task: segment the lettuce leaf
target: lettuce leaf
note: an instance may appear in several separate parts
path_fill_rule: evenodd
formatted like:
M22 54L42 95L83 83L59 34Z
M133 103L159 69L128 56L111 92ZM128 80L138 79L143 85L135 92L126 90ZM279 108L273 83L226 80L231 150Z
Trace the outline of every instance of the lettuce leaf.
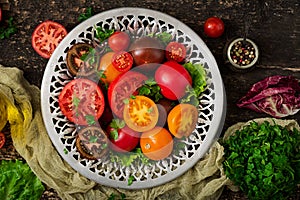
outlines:
M0 194L1 200L10 200L14 199L23 200L36 200L40 199L45 189L43 185L39 179L35 175L27 164L22 162L18 160L14 161L10 161L2 160L0 167Z
M245 96L244 96L237 102L237 106L241 108L247 108L260 113L266 113L276 118L280 118L296 114L300 109L300 88L298 80L292 76L288 76L275 75L266 78L254 84Z

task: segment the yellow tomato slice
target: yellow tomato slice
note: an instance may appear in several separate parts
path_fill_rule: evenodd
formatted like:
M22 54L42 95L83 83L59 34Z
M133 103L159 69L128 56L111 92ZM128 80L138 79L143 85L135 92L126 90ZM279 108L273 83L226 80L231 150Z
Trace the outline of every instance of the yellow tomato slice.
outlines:
M167 120L169 130L174 136L178 138L182 138L184 136L188 136L192 133L196 126L198 119L198 111L196 107L190 104L178 104L172 109L168 115Z
M133 130L140 132L148 131L154 128L158 121L159 113L158 109L154 101L149 98L145 96L134 96L129 99L126 103L124 107L123 116L124 120L128 127L132 129Z

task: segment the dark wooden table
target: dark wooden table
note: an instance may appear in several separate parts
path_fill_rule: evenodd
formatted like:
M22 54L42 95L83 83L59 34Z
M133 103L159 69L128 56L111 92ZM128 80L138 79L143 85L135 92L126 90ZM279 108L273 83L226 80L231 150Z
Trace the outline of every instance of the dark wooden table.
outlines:
M209 0L202 1L182 0L165 1L151 0L142 1L134 0L128 1L122 0L110 1L102 0L104 1L81 0L76 1L54 0L49 1L45 0L34 1L28 0L0 0L0 4L4 10L4 18L13 17L18 29L17 33L8 39L0 40L0 64L11 67L16 66L24 71L24 75L31 83L40 87L44 71L47 64L47 60L42 58L34 52L31 46L31 35L35 27L41 22L50 19L58 22L64 25L69 32L78 24L78 16L85 12L86 8L91 7L95 14L114 8L123 7L138 7L147 8L163 12L176 18L194 30L205 42L215 57L225 86L227 97L227 114L223 131L237 122L244 121L259 117L267 117L267 115L244 109L239 109L236 105L237 100L243 96L253 84L268 76L275 75L293 75L300 80L300 8L298 0L255 0L251 1L241 0L221 0L217 1ZM224 60L223 55L224 48L228 41L237 36L242 36L245 34L258 45L260 52L259 62L253 70L245 73L235 72L229 69ZM204 35L203 26L205 19L211 16L217 16L223 19L226 27L225 33L219 38L215 39L208 38ZM229 191L225 190L221 199L246 199L242 194L233 194ZM300 120L300 113L286 118ZM245 23L249 28L245 33ZM54 197L55 193L50 192L50 196ZM295 199L300 197L297 194Z

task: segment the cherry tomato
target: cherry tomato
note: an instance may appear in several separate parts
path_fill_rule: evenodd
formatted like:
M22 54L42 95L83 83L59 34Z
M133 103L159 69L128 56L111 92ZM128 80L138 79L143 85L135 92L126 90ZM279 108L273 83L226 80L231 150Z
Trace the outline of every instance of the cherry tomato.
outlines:
M114 151L121 152L127 152L131 151L135 148L136 148L139 143L140 133L131 129L127 126L125 124L123 120L114 119L110 125L108 126L107 131L109 138L111 142L110 146ZM118 124L118 120L119 122L121 121L121 124Z
M162 127L157 126L149 131L142 133L140 140L140 143L141 149L144 155L150 159L155 160L161 160L167 157L172 153L173 147L173 138L171 134L170 134L168 130Z
M108 101L113 113L119 118L123 119L124 101L125 101L130 98L130 96L134 94L138 88L142 86L144 83L144 81L148 79L147 76L144 75L138 72L131 71L127 71L129 72L124 73L119 76L109 85L108 90Z
M159 112L157 107L154 101L149 98L145 96L133 96L135 97L129 99L129 101L124 107L123 116L124 120L128 127L136 131L142 132L150 130L155 127L155 126L158 121L159 116Z
M87 125L93 124L99 119L102 114L104 110L105 105L104 96L99 86L94 82L90 80L81 78L79 79L75 79L71 81L66 85L64 87L59 96L58 101L61 110L64 115L72 122L79 125Z
M221 36L224 32L224 23L220 18L216 17L211 17L207 19L204 24L204 31L207 36L212 38L216 38Z
M135 65L138 66L146 64L155 63L162 63L165 57L164 48L164 47L161 42L157 39L152 37L148 37L146 36L138 39L133 42L129 48L129 52L132 54L134 61Z
M167 120L169 130L174 136L178 138L182 138L184 136L188 137L193 131L195 129L198 119L198 112L196 107L190 104L178 104L172 109L168 115Z
M113 52L107 52L107 53L103 55L100 59L99 68L98 66L98 71L103 71L103 75L101 78L101 80L105 83L109 84L117 77L121 74L123 73L119 71L113 66L112 61L113 57L115 53Z
M112 59L112 63L115 68L119 71L122 72L126 72L130 70L133 64L133 58L130 53L124 51L120 51L116 53L115 53Z
M159 66L155 73L155 80L159 86L160 86L162 95L168 99L173 100L177 100L181 98L185 95L185 93L187 86L192 84L192 79L188 71L181 65L174 61L168 61L163 64Z
M4 146L6 139L4 134L0 132L0 149Z
M87 126L79 131L78 134L76 141L76 145L77 149L82 156L89 159L98 159L104 156L108 151L108 138L105 132L98 126Z
M186 54L186 50L185 46L181 43L177 42L171 42L167 45L166 50L166 58L169 60L173 60L177 62L182 62L185 58Z
M47 20L38 25L35 29L32 35L32 46L35 51L41 56L44 58L49 59L52 54L58 45L63 39L67 34L67 32L64 26L56 22L51 21Z
M109 46L114 52L125 51L128 47L130 43L130 39L129 35L125 32L121 31L115 31L108 39L108 44Z
M77 75L81 75L85 76L90 75L93 73L94 73L95 69L94 67L90 65L88 61L85 62L81 57L89 53L90 49L94 48L92 46L92 45L85 43L77 43L79 44L75 44L68 50L66 60L68 69L72 75L76 76Z

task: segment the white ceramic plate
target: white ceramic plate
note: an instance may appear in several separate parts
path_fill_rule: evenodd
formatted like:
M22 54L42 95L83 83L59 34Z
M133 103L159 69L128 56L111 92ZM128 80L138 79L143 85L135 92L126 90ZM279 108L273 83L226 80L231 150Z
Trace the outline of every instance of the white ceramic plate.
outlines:
M84 176L103 185L114 187L130 189L139 189L157 186L173 180L188 170L207 153L213 142L217 140L223 127L226 111L226 97L224 87L216 61L207 46L196 33L184 24L172 17L163 13L148 9L134 8L119 8L100 13L86 20L73 29L64 39L56 49L49 61L46 67L42 83L41 92L42 113L47 131L54 145L59 153L66 162L70 164L73 168ZM155 32L156 33L166 32L171 34L176 40L185 44L189 49L187 59L193 63L202 63L207 74L207 82L208 86L205 92L200 96L199 117L197 126L190 137L180 141L186 145L179 153L174 154L163 160L154 162L148 165L129 166L127 167L112 162L108 159L90 160L81 157L76 148L75 143L76 134L75 125L68 121L61 112L58 103L58 97L62 89L72 78L67 69L65 60L68 49L75 43L90 41L94 39L94 26L100 26L106 29L112 29L124 31L133 31L137 37ZM134 177L134 182L128 186L128 179Z

